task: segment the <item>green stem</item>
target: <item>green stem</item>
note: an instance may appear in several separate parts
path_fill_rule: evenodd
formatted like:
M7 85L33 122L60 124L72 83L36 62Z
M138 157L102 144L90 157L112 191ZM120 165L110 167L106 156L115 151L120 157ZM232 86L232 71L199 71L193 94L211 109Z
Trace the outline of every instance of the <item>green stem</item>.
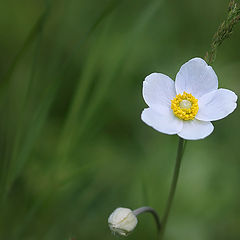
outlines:
M161 224L158 214L153 208L146 206L145 206L134 210L133 212L135 216L137 216L142 213L147 213L145 212L151 213L154 218L157 228L158 232L159 233L161 229Z
M175 167L173 177L169 194L167 204L162 221L162 226L160 234L160 240L163 239L169 215L174 197L178 180L181 164L181 162L183 154L185 148L184 148L186 141L183 139L179 137L179 140L177 154Z

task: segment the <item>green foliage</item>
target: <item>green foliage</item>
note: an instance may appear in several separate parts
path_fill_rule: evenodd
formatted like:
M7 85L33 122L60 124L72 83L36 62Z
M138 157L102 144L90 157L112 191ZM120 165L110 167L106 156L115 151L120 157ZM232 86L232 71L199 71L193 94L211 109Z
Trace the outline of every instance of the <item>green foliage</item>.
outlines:
M145 76L154 71L166 73L173 77L183 63L195 56L202 56L209 44L209 39L220 21L227 6L225 2L202 0L187 1L141 0L137 1L119 0L69 0L40 1L30 0L12 0L1 3L0 13L1 49L0 64L0 239L12 240L107 239L116 239L110 232L107 225L108 215L118 206L134 208L149 204L162 215L166 201L176 153L177 137L164 135L156 132L141 122L140 114L145 105L142 99L142 82ZM240 237L239 190L240 173L239 156L239 110L215 125L215 133L203 141L189 142L185 153L180 181L166 234L166 239L199 239L236 240ZM239 45L240 31L235 31L230 41L223 45L214 68L224 86L239 93ZM154 239L156 232L154 222L150 215L139 216L139 224L135 232L127 239ZM237 13L233 5L230 11Z

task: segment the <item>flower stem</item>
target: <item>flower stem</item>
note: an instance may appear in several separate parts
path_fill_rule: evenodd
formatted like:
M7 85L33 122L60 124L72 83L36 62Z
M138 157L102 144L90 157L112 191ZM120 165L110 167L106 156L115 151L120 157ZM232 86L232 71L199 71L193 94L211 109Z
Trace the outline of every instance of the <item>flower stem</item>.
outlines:
M157 213L153 208L146 206L145 206L134 210L133 212L135 216L136 216L142 213L147 212L151 213L153 216L156 223L157 228L158 232L159 233L160 233L161 227L161 225L159 217Z
M179 137L179 140L177 154L175 167L173 177L169 194L166 208L164 214L162 222L162 227L160 233L160 238L158 239L162 240L164 236L164 231L165 233L166 226L168 219L169 214L171 209L172 204L175 193L179 175L181 163L182 158L185 148L186 141L183 139Z

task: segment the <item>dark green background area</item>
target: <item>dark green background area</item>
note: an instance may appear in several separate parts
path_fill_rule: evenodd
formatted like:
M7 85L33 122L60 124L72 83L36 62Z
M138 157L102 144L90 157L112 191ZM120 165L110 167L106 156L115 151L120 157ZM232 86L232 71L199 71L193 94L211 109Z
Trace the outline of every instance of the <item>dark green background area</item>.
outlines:
M146 107L142 97L142 83L145 77L152 72L161 72L168 75L174 79L181 65L193 57L203 57L209 48L213 34L226 16L228 1L190 0L173 1L161 0L18 0L2 0L0 4L0 192L0 240L68 240L73 237L77 240L103 239L108 240L119 239L110 233L107 223L108 216L117 207L127 207L134 209L147 204L156 209L162 217L166 202L175 160L178 137L159 133L143 123L140 118L141 111ZM196 141L189 141L183 160L179 183L166 233L166 240L240 240L240 181L239 126L240 112L237 108L234 113L225 119L216 122L214 133L204 140ZM213 67L219 78L219 85L240 94L240 26L237 25L231 38L220 47ZM127 239L156 239L156 230L152 217L147 214L139 216L139 223L136 229Z

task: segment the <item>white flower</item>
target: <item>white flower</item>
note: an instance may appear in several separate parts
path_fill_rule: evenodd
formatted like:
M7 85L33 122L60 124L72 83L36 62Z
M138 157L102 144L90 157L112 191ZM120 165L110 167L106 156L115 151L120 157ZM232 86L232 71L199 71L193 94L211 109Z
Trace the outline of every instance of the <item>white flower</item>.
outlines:
M127 208L118 208L109 216L108 221L109 226L113 233L116 233L123 236L127 236L131 231L133 231L136 226L138 221L132 210Z
M195 140L204 138L211 134L214 128L211 122L217 120L221 119L233 112L236 107L237 95L232 91L225 89L218 89L218 78L211 66L208 66L206 62L200 58L193 58L182 66L176 76L175 82L169 77L160 73L153 73L146 77L143 83L143 96L145 101L149 107L143 110L141 117L144 122L158 131L167 134L177 134L182 138L190 140Z

